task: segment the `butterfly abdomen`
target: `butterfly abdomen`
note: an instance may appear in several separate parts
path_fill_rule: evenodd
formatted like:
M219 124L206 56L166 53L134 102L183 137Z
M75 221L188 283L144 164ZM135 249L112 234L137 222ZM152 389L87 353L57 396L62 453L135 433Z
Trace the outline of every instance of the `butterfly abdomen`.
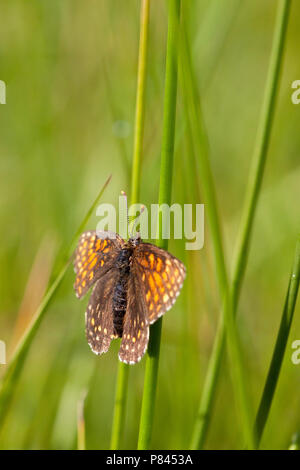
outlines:
M123 248L120 252L116 261L117 268L119 269L120 274L119 279L115 287L113 295L113 322L115 331L118 336L122 338L124 316L125 316L127 305L127 300L128 280L130 272L130 259L132 252L132 250L128 248Z

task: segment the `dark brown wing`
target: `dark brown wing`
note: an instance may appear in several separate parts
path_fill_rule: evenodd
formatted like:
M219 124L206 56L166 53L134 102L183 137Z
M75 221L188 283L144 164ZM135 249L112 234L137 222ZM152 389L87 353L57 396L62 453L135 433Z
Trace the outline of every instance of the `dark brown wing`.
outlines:
M124 242L122 238L117 234L109 232L104 232L89 231L83 233L80 238L75 253L74 268L76 275L74 287L77 297L81 298L84 296L91 286L113 266L116 258Z
M165 250L149 243L141 243L135 248L133 256L132 265L135 266L136 277L138 278L140 295L143 295L143 301L147 307L147 320L151 325L168 310L172 307L181 290L186 273L185 265L178 259Z
M89 344L93 352L97 354L101 354L108 351L112 339L117 337L113 323L113 294L115 286L119 278L119 273L118 269L112 268L97 281L95 285L87 307L86 316L86 336Z
M139 362L145 353L148 344L149 336L149 328L147 318L147 308L144 302L144 298L141 294L141 288L138 277L136 275L135 268L133 265L128 279L127 303L127 307L124 319L122 339L119 354L119 360L128 364L133 364Z

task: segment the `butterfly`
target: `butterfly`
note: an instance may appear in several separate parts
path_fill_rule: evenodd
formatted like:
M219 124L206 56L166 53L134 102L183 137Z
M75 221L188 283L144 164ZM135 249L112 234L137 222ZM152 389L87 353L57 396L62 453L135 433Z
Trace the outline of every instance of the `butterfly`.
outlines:
M149 326L171 308L180 292L186 273L185 265L178 259L165 250L152 244L143 242L138 234L126 241L121 238L118 234L107 231L88 231L81 234L75 253L74 268L76 275L74 287L77 297L82 298L93 285L92 293L89 300L85 316L87 342L94 353L99 354L107 352L113 339L121 338L119 357L120 361L129 364L134 364L140 361L147 348L149 337Z

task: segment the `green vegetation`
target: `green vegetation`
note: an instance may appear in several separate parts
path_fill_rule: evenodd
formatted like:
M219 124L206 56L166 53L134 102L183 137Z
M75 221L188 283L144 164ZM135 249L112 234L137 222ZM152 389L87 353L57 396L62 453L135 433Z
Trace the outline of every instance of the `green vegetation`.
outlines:
M1 76L7 87L6 105L0 105L0 156L2 181L0 271L0 339L7 343L8 365L0 365L0 449L77 449L138 448L171 449L201 448L234 449L257 447L272 449L299 448L300 408L298 397L300 367L292 363L292 341L300 339L300 314L296 301L299 282L299 106L291 104L292 82L300 77L298 67L300 32L300 4L287 0L266 1L252 0L170 0L166 2L107 0L85 3L78 0L44 0L1 2L2 20L0 48ZM117 206L120 191L125 189L131 203L205 203L205 241L202 251L185 251L185 240L159 240L159 244L181 259L187 267L187 278L175 306L152 329L149 349L143 360L133 367L120 364L117 358L119 339L113 342L107 355L94 357L85 339L84 316L87 298L80 301L74 295L70 258L80 231L97 226L97 200ZM99 196L87 214L87 209L101 188ZM294 263L287 291L287 283L294 256ZM113 178L103 186L110 173Z

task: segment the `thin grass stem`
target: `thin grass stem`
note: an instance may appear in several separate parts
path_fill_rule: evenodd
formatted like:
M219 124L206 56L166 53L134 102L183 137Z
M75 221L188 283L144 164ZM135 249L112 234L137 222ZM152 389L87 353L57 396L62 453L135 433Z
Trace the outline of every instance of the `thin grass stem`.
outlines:
M164 113L161 161L159 199L159 204L170 204L171 200L173 168L174 146L176 114L178 57L178 49L177 45L178 39L180 11L181 0L169 0L168 5L168 32L166 61ZM160 347L162 324L162 319L159 319L150 329L150 336L147 357L141 413L138 443L138 449L149 449L151 442L152 429L153 425L158 372ZM159 218L159 236L158 245L166 250L168 246L168 241L162 238L162 227L161 218Z
M268 151L275 109L277 92L278 92L280 80L280 72L283 59L284 46L287 29L291 0L280 0L278 3L278 9L274 32L269 68L266 83L259 124L256 139L245 199L236 246L236 252L233 264L232 291L233 305L236 307L245 272L255 214L263 178L265 165Z
M118 364L118 370L115 396L114 409L112 429L111 438L111 442L110 446L111 450L115 450L120 449L122 434L124 428L126 413L127 394L129 373L129 365L122 363Z
M199 171L202 178L202 185L203 193L206 203L206 212L208 217L214 250L215 262L216 270L221 302L223 307L224 317L223 321L228 335L228 349L230 357L230 363L233 380L235 387L236 397L239 408L245 440L250 448L254 448L255 444L252 428L252 412L246 384L246 380L242 360L242 353L237 331L236 325L233 318L232 305L228 287L228 279L226 269L221 230L218 213L216 196L209 158L208 141L203 122L199 96L195 81L190 50L187 37L184 16L182 23L181 60L181 69L182 84L185 102L186 107L194 141L194 145L198 160Z
M137 85L134 147L133 155L131 191L131 204L139 203L140 187L141 165L143 146L144 122L147 69L147 58L148 46L149 26L150 0L143 0L141 6L139 51ZM111 439L111 449L119 449L121 444L122 432L125 423L127 395L129 371L130 366L123 363L119 363L118 370L115 400Z
M140 40L138 66L137 85L136 107L135 126L134 147L132 171L131 182L131 204L139 203L140 193L140 186L141 168L143 145L144 126L145 108L145 102L147 71L148 40L149 34L149 24L150 4L150 0L143 0L141 7L140 34Z

